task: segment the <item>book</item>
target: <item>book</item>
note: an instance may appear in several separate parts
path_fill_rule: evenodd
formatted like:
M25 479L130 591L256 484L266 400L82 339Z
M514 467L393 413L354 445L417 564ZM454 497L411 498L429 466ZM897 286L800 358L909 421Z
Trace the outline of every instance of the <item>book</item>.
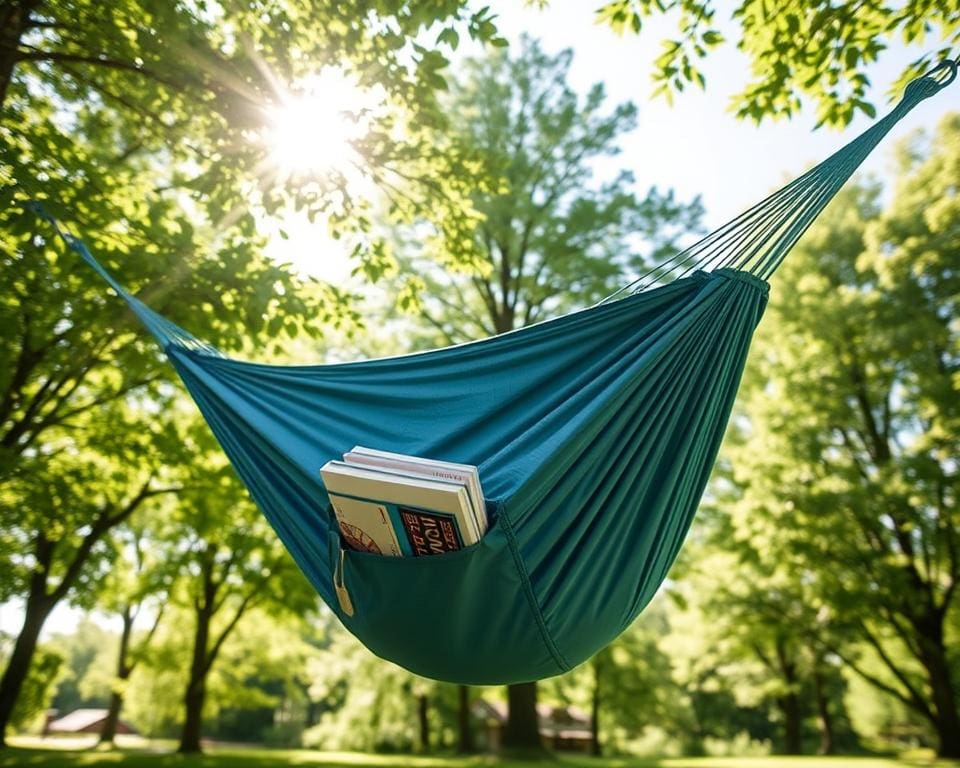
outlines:
M372 449L361 446L355 446L342 457L345 463L367 466L381 470L399 473L408 476L414 476L444 480L461 484L467 489L478 539L487 529L487 518L483 492L480 483L478 468L472 465L436 460Z
M340 530L347 545L354 549L392 556L424 556L461 549L479 541L467 489L461 483L419 476L412 477L332 460L321 469L321 475L328 492Z
M403 553L390 516L390 512L385 505L371 503L330 493L329 496L344 540L351 549L385 555L399 556Z

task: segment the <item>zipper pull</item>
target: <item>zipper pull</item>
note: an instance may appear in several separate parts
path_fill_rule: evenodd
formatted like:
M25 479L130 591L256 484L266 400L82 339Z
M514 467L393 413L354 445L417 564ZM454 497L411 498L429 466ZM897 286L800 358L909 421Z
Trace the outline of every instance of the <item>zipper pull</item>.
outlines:
M345 553L342 544L338 548L338 561L333 575L333 579L336 593L340 607L344 614L353 617L355 610L344 581Z

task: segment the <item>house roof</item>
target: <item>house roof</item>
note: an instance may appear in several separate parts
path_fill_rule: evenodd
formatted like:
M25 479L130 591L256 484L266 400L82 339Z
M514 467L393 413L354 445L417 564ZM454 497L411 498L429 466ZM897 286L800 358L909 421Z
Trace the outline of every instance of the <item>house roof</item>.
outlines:
M565 738L589 738L590 732L589 728L590 724L589 716L581 709L575 706L557 707L542 703L537 703L537 711L540 731L545 735L555 735ZM488 701L484 699L478 699L474 704L474 710L477 715L493 719L502 724L506 722L508 711L506 703L501 701Z
M50 731L61 731L68 733L75 731L79 731L103 720L107 715L107 710L103 709L76 709L69 714L52 721L47 727Z
M74 711L49 723L48 730L54 732L74 732L82 730L91 726L105 719L109 710L102 708L81 708Z

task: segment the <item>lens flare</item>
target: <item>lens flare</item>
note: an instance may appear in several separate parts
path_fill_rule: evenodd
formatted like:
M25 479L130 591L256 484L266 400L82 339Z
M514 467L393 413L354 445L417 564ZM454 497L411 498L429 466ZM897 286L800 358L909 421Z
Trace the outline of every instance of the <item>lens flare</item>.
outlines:
M357 82L338 69L326 68L319 73L300 82L294 91L283 94L278 104L268 110L268 124L265 136L271 163L280 174L286 176L313 176L338 172L345 173L358 162L358 156L353 144L369 130L369 115L375 101L375 95L358 87Z

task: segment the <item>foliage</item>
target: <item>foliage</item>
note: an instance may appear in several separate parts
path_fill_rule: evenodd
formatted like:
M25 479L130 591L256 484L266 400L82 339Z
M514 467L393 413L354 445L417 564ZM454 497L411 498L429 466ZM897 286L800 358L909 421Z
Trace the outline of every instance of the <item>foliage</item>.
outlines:
M422 685L432 687L434 683L420 679L400 668L374 657L354 638L341 628L333 634L331 643L316 660L312 667L311 695L324 703L326 711L317 725L305 734L304 745L327 750L351 750L393 753L412 752L416 744L416 704L413 687Z
M669 620L663 601L656 601L617 639L587 662L567 674L541 682L539 689L547 700L555 698L566 704L576 705L581 711L588 713L596 706L601 750L606 754L628 753L632 741L650 725L665 729L671 739L683 738L689 719L684 693L674 677L670 657L663 647L663 640L669 632Z
M914 145L901 150L901 179L892 205L881 211L875 188L861 183L844 191L784 266L774 288L769 314L757 337L744 406L748 429L744 443L728 455L743 498L733 507L734 538L748 541L768 566L805 587L807 609L829 629L821 639L827 651L840 655L849 667L926 718L947 754L960 752L957 700L960 660L948 638L959 578L956 455L960 454L957 301L960 208L953 190L960 157L960 122L955 116L944 121L926 153ZM883 672L871 672L865 660L875 654ZM856 650L835 640L842 635L861 644Z
M287 616L281 618L254 608L225 641L218 662L211 668L207 683L208 695L204 712L206 730L211 737L230 742L252 741L262 743L272 737L271 726L275 718L298 724L293 736L297 736L303 725L303 701L300 680L317 652L301 638L302 623ZM170 605L166 617L144 658L142 665L134 672L126 692L124 717L147 737L175 737L183 720L183 704L191 653L190 632L195 621L187 605Z
M116 635L85 616L71 633L55 633L45 645L63 656L64 664L56 686L56 692L50 706L65 714L82 707L103 707L107 704L110 687L109 682L116 650Z
M445 342L452 343L499 333L593 303L616 290L653 259L675 249L676 238L697 225L701 211L698 201L686 206L653 188L642 199L632 191L633 175L624 171L605 181L593 180L594 162L618 154L618 139L635 125L636 108L627 102L607 109L603 85L597 84L582 98L565 82L573 55L569 50L551 57L533 40L525 37L517 53L501 51L464 63L465 75L454 84L449 105L454 132L505 185L495 194L476 194L473 204L484 217L470 236L478 259L466 269L456 262L467 246L445 238L419 249L407 241L400 250L407 291L400 294L401 305L408 300ZM422 242L422 228L412 234Z
M479 41L501 45L488 8L472 11L463 2L415 3L401 7L375 0L359 4L276 2L268 5L213 2L159 4L134 0L105 5L87 0L18 0L4 5L0 20L6 30L0 62L0 101L7 111L6 129L26 150L23 156L9 154L11 182L25 195L57 198L71 190L38 170L58 167L64 155L83 158L66 135L51 140L27 119L43 105L52 119L70 129L92 118L109 137L113 150L110 170L123 172L132 159L151 166L166 192L188 197L210 222L229 231L236 222L250 235L250 211L261 208L271 213L288 204L330 217L339 233L369 231L368 205L343 172L307 175L293 184L265 162L264 131L271 108L302 87L305 79L329 65L353 75L360 85L382 92L383 108L363 117L373 124L357 147L362 159L356 170L389 190L401 177L411 188L395 202L395 210L446 207L451 232L460 218L455 214L474 175L469 160L453 147L440 147L435 129L443 123L433 93L446 85L442 73L461 34ZM111 191L117 181L112 172L99 180L76 177L71 181L101 193ZM376 261L378 246L357 238L356 253ZM139 211L126 214L138 227L148 223ZM124 219L122 206L107 221Z
M20 729L29 729L42 724L43 715L48 707L65 658L56 651L43 646L37 652L29 673L22 687L11 717L11 726Z
M178 540L179 579L172 598L190 611L192 635L184 700L186 710L181 745L183 751L199 751L203 712L207 704L208 678L233 632L252 609L293 617L309 615L319 602L315 592L294 563L260 510L256 507L204 423L197 418L186 423L180 438L198 460L183 470L190 474L174 511Z
M738 117L760 121L765 118L789 118L799 111L804 96L814 103L820 124L839 126L848 124L859 112L874 117L876 107L866 99L870 81L865 71L894 41L927 46L931 38L938 38L939 48L925 53L909 65L891 90L898 94L908 80L924 72L944 58L955 58L960 40L960 13L955 2L930 3L919 0L899 3L886 0L834 3L824 0L793 0L772 4L759 0L742 0L730 14L736 27L736 47L749 57L751 77L743 89L733 97L732 106ZM597 20L610 25L615 32L641 34L646 20L668 13L676 23L677 37L661 41L661 52L653 68L657 94L670 98L690 85L706 87L707 78L700 65L715 48L727 43L716 17L720 8L711 0L609 0L597 10Z

